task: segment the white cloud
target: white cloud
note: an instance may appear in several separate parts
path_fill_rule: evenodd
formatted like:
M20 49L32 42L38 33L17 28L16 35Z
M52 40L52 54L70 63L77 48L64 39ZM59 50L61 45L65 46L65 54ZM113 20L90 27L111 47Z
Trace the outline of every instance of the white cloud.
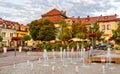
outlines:
M114 0L0 0L0 15L1 13L0 17L4 19L7 19L19 22L20 23L26 24L41 17L41 15L47 12L53 8L56 8L60 10L66 10L68 16L81 16L79 17L90 15L90 16L93 15L98 15L96 16L103 14L108 15L115 14L115 13L119 15L120 15L119 10L120 12L120 6L119 8L120 2L120 1Z

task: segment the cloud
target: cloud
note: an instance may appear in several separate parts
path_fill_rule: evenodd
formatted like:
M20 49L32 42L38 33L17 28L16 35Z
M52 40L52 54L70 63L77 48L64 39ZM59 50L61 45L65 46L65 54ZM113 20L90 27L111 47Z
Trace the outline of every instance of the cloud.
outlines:
M66 11L68 16L76 16L76 17L78 16L83 17L88 15L93 16L104 14L108 15L117 13L118 15L120 10L119 4L120 6L120 1L116 0L19 0L21 1L17 0L0 0L0 12L1 16L0 17L6 19L13 20L11 21L16 21L20 23L26 24L41 17L41 15L47 12L53 8L57 8L59 10L64 10Z

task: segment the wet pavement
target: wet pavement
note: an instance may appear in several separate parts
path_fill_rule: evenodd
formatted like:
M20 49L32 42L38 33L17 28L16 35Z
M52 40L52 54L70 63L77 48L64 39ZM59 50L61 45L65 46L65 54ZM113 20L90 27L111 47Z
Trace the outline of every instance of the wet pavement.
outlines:
M15 54L12 50L12 52L4 53L0 53L0 74L120 74L120 64L116 64L112 63L109 64L105 63L86 63L80 60L81 59L74 58L70 59L72 58L65 58L62 62L60 58L56 58L55 61L53 58L49 58L47 62L47 64L43 59L37 60L42 57L40 56L28 56L26 52L20 52L22 53L18 52L17 52L15 57ZM103 52L104 51L95 51L96 54L99 54ZM29 59L29 63L28 61ZM53 62L54 60L54 64ZM42 56L42 53L41 54Z

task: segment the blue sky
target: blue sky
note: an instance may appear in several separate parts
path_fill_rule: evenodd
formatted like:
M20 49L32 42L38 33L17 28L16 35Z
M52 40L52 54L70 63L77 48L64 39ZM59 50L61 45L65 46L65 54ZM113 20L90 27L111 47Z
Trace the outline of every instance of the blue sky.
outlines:
M89 15L89 16L93 16L108 15L112 15L117 14L119 18L120 16L120 1L118 0L0 0L0 18L3 18L4 19L18 22L22 24L26 24L32 22L30 21L35 20L42 17L40 16L45 13L54 8L57 8L59 10L63 10L67 12L67 16L72 17L70 16L75 16L75 17L79 16L81 17L85 17Z

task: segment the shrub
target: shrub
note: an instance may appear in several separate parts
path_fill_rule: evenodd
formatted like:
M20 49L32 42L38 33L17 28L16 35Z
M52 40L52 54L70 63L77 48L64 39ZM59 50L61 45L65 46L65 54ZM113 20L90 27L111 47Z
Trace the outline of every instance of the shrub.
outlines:
M114 48L116 50L120 50L120 46L119 45L115 45Z

